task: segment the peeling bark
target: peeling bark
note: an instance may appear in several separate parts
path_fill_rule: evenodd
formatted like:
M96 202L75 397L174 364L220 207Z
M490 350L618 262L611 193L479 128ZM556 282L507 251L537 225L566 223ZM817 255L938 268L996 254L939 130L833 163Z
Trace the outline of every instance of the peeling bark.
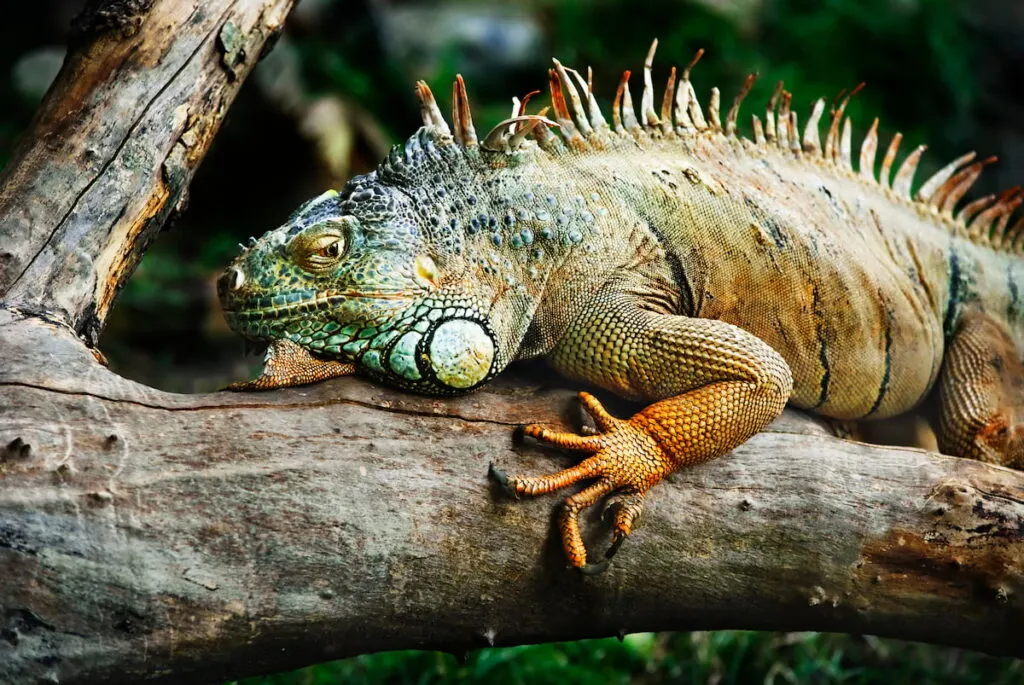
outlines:
M566 569L553 525L554 497L512 502L490 487L484 474L491 459L513 472L542 473L564 466L571 457L511 440L514 426L533 421L572 427L578 411L572 390L511 379L461 399L441 400L406 395L350 378L272 393L178 396L138 385L106 370L83 340L94 341L114 295L156 232L176 206L239 84L290 6L290 0L216 0L193 2L119 0L102 4L72 54L0 189L0 682L215 682L374 650L429 647L454 650L650 630L731 628L865 632L1024 657L1024 474L911 449L871 446L834 439L811 419L790 413L723 459L677 474L649 494L642 524L603 577L584 578ZM591 550L608 540L596 511L587 523Z

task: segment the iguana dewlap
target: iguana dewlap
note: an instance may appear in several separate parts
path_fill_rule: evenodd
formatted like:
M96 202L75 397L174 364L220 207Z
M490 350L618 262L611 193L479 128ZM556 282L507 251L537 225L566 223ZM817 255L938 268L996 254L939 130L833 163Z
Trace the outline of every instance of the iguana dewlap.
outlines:
M825 101L818 101L804 127L780 87L750 140L735 134L739 106L750 79L722 123L716 89L704 114L685 70L678 82L673 68L661 106L656 109L649 65L637 114L624 74L607 124L584 78L556 62L549 74L554 123L516 103L512 116L478 141L461 78L453 86L453 126L448 126L424 83L417 86L426 125L371 172L305 204L283 225L250 244L218 283L228 322L241 336L272 342L264 376L241 388L270 388L356 372L414 392L448 396L480 387L515 359L543 356L557 371L649 405L627 421L611 417L591 395L580 396L600 431L585 437L529 425L529 436L587 455L578 465L547 477L508 477L494 468L491 474L516 494L542 494L585 479L590 485L565 501L560 520L564 548L572 565L591 570L577 525L579 513L610 493L615 505L613 551L632 528L647 490L673 470L720 456L751 437L780 413L786 403L837 419L867 419L905 413L937 386L941 405L940 444L945 452L1010 465L1024 464L1020 437L1022 313L1018 284L1024 283L1024 221L1009 222L1022 197L1018 190L957 207L985 164L963 156L909 194L921 148L911 153L892 177L898 134L876 173L877 120L865 138L855 172L844 101L833 111L823 147L817 132Z

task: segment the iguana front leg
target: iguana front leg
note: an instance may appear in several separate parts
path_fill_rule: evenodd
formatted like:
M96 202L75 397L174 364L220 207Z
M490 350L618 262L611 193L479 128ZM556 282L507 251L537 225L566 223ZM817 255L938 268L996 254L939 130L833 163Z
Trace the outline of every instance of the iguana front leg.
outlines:
M763 428L780 413L789 398L793 381L788 365L777 352L756 336L725 322L657 313L645 308L636 297L622 292L599 298L569 325L567 332L550 356L550 361L562 374L596 384L631 399L655 401L627 421L610 416L593 396L581 392L583 407L594 417L600 433L582 437L531 425L524 432L546 443L593 454L572 468L542 477L508 477L492 467L492 476L515 494L537 495L551 492L581 480L595 480L592 485L565 500L560 522L563 546L570 564L586 571L602 571L606 563L589 566L578 523L579 513L610 492L617 492L613 542L605 558L609 558L630 531L641 510L645 492L678 467L698 464L726 453Z
M306 349L286 339L281 339L271 343L266 352L263 369L260 376L250 381L232 383L224 389L235 391L265 390L309 384L355 373L355 368L353 364L330 359L317 358Z

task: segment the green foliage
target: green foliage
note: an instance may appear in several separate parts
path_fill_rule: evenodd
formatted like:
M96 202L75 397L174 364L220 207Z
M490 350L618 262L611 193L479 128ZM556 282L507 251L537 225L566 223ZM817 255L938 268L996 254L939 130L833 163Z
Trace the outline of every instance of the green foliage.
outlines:
M1016 660L1000 659L963 651L876 638L816 633L770 633L743 631L722 631L667 634L644 633L626 636L624 640L606 639L480 650L470 653L462 664L451 654L424 651L386 652L324 664L289 673L241 680L236 685L323 685L342 683L425 685L439 683L610 685L617 683L667 683L674 682L781 685L795 683L866 685L880 682L943 685L1009 685L1024 681L1024 664Z

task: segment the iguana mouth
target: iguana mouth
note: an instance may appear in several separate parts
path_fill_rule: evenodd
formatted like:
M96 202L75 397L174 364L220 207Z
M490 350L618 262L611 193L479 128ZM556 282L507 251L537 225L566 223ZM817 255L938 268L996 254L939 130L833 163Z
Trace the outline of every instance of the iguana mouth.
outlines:
M401 290L351 291L331 291L321 292L309 290L300 290L268 296L256 296L240 300L233 306L224 305L223 310L225 315L242 322L287 319L294 315L307 315L312 312L335 307L347 301L357 299L400 300L414 297L409 291Z

